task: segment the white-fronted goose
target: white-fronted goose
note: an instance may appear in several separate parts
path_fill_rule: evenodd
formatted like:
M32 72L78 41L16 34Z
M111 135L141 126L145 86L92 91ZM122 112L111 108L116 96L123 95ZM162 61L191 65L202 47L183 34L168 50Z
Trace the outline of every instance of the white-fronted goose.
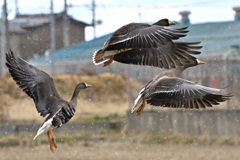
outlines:
M48 116L39 129L36 136L34 137L34 141L41 133L47 132L50 148L53 152L53 146L57 149L55 138L52 131L53 128L59 128L63 124L67 123L74 115L77 105L77 97L80 90L91 86L85 83L79 83L76 87L74 91L73 95L70 101L68 102L62 99L58 93L56 89L53 81L51 77L46 73L40 70L18 57L14 56L13 52L9 51L6 55L6 60L7 60L6 64L9 69L9 71L16 83L28 96L32 98L35 104L36 108L40 115L44 117L48 114Z
M173 42L173 41L185 36L187 32L187 27L183 28L171 28L167 26L175 24L167 19L163 19L151 25L143 23L131 23L124 26L115 31L108 41L105 42L104 46L93 54L93 63L96 65L104 63L104 66L111 64L113 60L121 63L139 65L143 65L152 66L169 69L191 63L196 63L196 58L190 55L196 55L201 53L195 50L203 48L200 46L196 46L201 42L194 42L190 43L186 42Z
M221 102L228 100L233 96L229 94L222 94L221 91L223 90L203 86L184 79L178 78L184 69L192 66L187 66L183 67L179 67L163 72L156 76L150 81L146 84L144 86L140 91L135 101L134 100L134 105L132 109L132 114L136 110L138 116L142 112L146 104L147 103L154 106L168 107L181 108L195 108L200 109L198 108L212 107L212 105L217 105ZM200 60L197 64L203 64Z

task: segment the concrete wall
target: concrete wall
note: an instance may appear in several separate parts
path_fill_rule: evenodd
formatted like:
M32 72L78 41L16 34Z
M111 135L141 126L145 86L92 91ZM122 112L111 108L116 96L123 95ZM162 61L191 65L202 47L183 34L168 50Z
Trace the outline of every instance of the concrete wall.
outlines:
M54 132L59 132L66 131L64 132L71 131L89 131L94 130L92 131L98 130L102 130L117 129L121 129L124 125L124 123L122 122L106 122L108 123L102 122L95 122L93 123L75 123L77 124L69 123L65 124L59 128L54 130ZM0 135L8 134L27 133L36 133L41 125L39 123L38 125L34 124L28 124L26 125L6 125L0 126Z
M128 133L133 133L146 132L158 134L169 134L196 135L211 135L240 136L240 110L183 110L181 109L171 110L166 109L158 111L154 110L143 111L140 116L136 116L136 114L130 114L130 112L127 112L127 118L126 122L107 123L103 122L89 123L80 123L76 124L68 123L57 129L54 131L80 131L93 130L116 129L121 129L125 124ZM4 126L0 126L0 134L8 134L25 133L36 132L41 125L6 125Z
M196 135L240 135L240 110L186 110L178 109L174 110L163 110L157 111L153 110L147 111L143 111L140 116L136 116L136 114L130 114L130 112L127 113L127 132L149 132L154 133L173 134Z

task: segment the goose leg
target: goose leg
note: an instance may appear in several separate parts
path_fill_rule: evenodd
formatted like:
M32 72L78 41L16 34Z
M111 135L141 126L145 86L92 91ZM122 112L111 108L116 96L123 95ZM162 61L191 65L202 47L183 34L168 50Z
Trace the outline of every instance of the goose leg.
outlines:
M49 130L47 133L49 141L50 149L53 153L53 142L51 138L50 139Z
M141 105L137 110L137 116L140 115L140 114L143 110L145 106L145 99L143 99L143 101Z
M113 61L114 56L111 56L111 59L105 62L103 67L104 67L112 63Z
M52 137L52 142L54 147L57 148L56 142L55 138L53 134L52 128L50 128L50 132Z

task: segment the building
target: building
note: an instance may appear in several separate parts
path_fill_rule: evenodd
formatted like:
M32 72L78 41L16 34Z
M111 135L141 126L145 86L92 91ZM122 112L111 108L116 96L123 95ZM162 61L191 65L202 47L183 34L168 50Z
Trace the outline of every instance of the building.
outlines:
M18 14L14 19L9 21L8 26L9 24L9 38L10 48L24 59L28 59L42 55L50 49L50 24L51 14L36 14L32 15L24 14ZM85 41L85 27L90 25L89 24L82 22L72 18L72 17L68 16L69 28L69 44L72 45L81 42ZM54 15L55 19L56 43L56 49L64 48L63 35L63 13L59 13Z

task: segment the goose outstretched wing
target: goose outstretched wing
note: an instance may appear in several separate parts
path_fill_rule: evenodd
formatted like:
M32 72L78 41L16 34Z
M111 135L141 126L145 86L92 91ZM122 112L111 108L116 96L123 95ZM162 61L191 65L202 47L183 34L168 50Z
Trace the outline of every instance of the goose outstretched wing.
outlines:
M57 112L64 101L60 96L57 91L53 82L52 78L46 73L38 69L25 61L19 57L15 56L12 51L9 51L6 55L6 64L9 69L9 71L14 80L19 87L30 97L34 100L36 108L40 115L44 117L48 114L53 114Z
M193 82L179 78L171 77L164 76L157 81L159 82L153 83L148 85L144 93L143 92L143 97L147 100L147 104L148 103L155 106L169 107L182 108L199 108L212 107L212 105L217 105L220 103L218 102L223 102L230 99L231 95L229 94L221 94L221 89L218 89L207 87L193 83Z

